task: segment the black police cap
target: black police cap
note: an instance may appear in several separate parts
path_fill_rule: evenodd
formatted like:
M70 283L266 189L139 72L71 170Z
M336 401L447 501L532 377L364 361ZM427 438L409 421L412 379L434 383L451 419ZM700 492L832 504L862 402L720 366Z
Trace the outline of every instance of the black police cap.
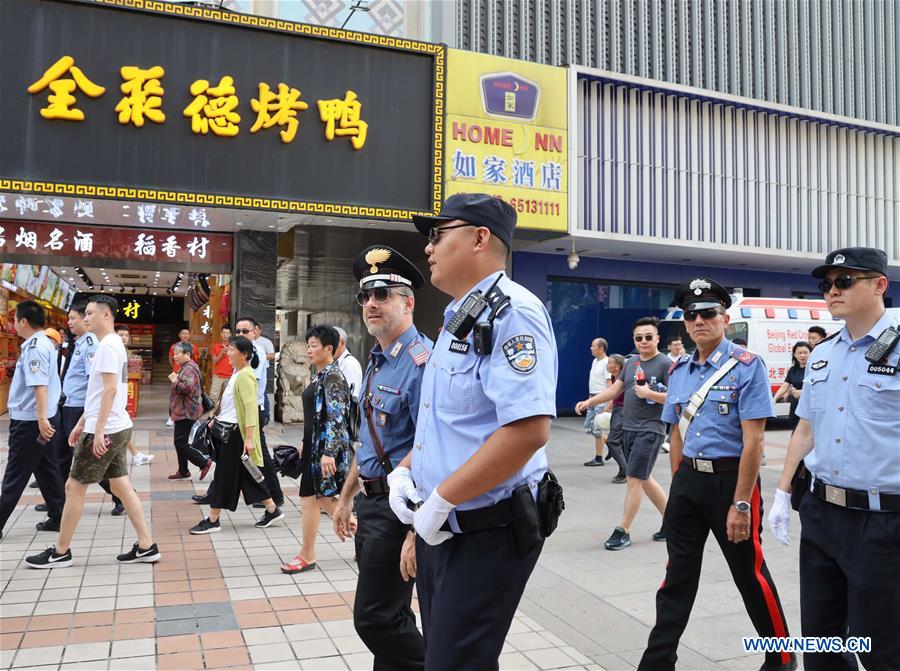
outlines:
M720 307L729 308L732 303L730 294L723 286L714 281L707 278L696 278L679 286L676 292L673 304L685 311L692 311Z
M354 274L361 288L369 289L381 286L406 286L417 289L424 285L424 277L417 267L400 253L386 245L373 245L363 250L354 260L353 269Z
M823 278L830 269L852 269L864 271L869 270L887 276L887 255L883 250L866 247L852 247L833 251L827 255L825 264L817 267L811 273L814 278Z
M427 237L432 228L442 223L459 220L487 228L509 248L511 248L511 242L517 222L517 212L507 203L501 199L483 193L459 193L451 196L446 200L438 216L413 215L413 220L418 231Z

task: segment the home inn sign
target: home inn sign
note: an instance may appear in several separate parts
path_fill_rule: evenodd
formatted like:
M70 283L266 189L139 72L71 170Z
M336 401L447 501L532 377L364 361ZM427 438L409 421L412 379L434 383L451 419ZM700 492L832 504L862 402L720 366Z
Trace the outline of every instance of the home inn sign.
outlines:
M395 219L438 210L442 199L444 47L152 0L1 0L0 5L0 77L4 93L0 101L0 191L23 192Z

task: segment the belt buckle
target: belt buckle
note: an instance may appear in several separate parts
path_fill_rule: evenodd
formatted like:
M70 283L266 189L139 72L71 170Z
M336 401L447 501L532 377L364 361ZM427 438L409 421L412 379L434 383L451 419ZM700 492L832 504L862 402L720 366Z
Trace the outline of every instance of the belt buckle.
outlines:
M365 481L361 475L358 478L361 490L362 494L368 497L368 493L366 492Z
M825 491L826 501L833 504L843 507L846 507L846 490L841 488L825 484Z
M701 472L708 473L714 473L714 468L712 460L695 459L696 469Z

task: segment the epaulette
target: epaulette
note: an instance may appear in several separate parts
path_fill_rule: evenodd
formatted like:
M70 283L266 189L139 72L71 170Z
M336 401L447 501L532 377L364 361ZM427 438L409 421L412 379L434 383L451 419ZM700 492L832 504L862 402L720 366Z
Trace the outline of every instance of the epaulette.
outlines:
M93 345L94 343L92 339L92 335L91 334L87 334L86 337L86 344L89 345Z
M742 364L749 365L759 356L755 353L740 347L736 346L732 351L730 356L736 359Z
M430 353L421 341L416 340L407 347L406 351L418 367L419 366L424 365L427 361L430 355Z
M836 331L830 335L827 336L817 343L816 346L821 345L821 344L829 341L837 337L841 333L841 329L837 330L839 331Z
M36 348L37 346L37 339L35 338L34 340L33 338L30 344L29 346L28 344L28 349Z
M689 361L692 356L685 354L678 359L672 363L668 371L669 375L681 365Z

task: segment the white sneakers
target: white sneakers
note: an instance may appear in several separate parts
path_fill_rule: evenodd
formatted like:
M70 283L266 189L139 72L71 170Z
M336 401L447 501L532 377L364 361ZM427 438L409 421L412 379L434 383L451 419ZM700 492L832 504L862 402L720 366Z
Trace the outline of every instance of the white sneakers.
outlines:
M136 466L144 465L148 464L153 461L156 455L150 455L139 452L134 455L133 461L133 465Z
M166 422L166 427L170 427L174 426L174 423L171 417L169 417Z

